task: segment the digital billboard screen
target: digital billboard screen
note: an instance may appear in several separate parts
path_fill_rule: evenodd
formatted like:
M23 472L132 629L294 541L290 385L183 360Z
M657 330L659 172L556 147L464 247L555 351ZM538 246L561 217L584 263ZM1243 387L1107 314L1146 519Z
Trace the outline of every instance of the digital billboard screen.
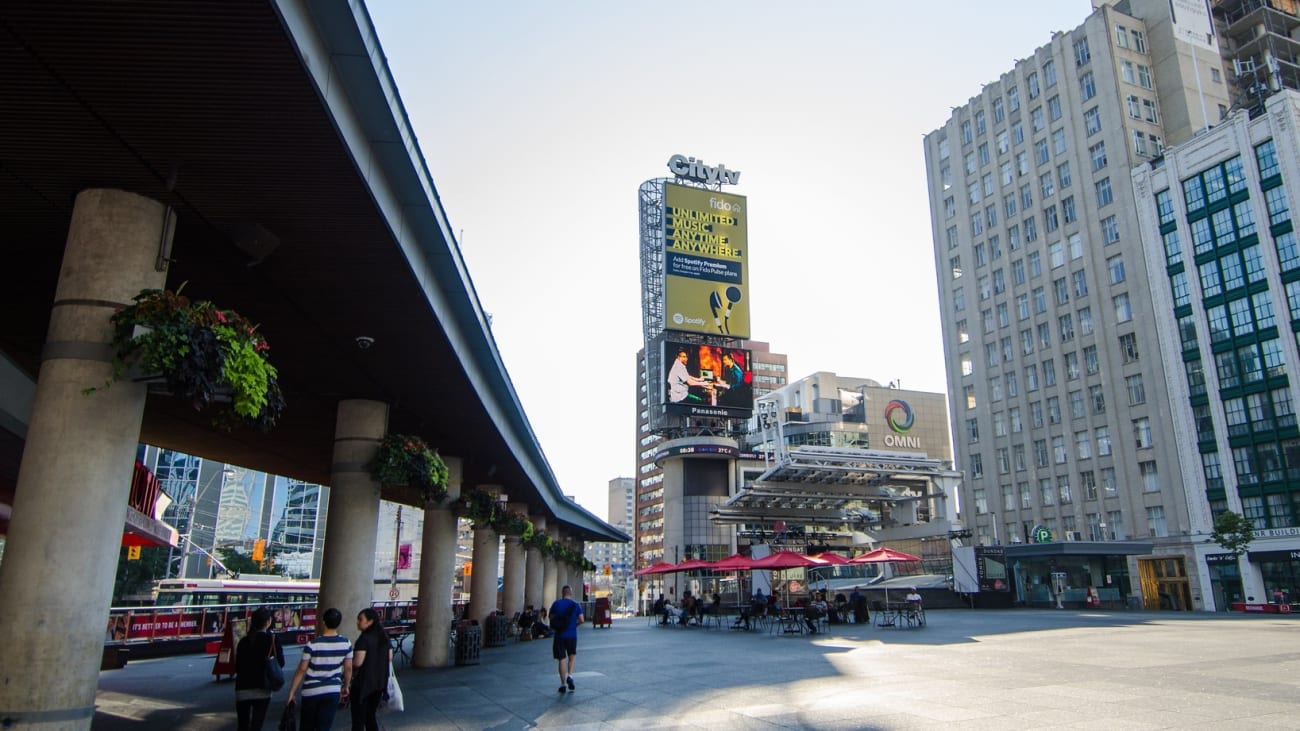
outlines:
M745 338L750 337L750 313L747 274L747 202L745 197L669 183L665 185L664 207L665 261L665 303L666 329Z
M752 351L711 345L665 341L663 354L665 367L664 400L669 414L748 419L753 411L752 362Z

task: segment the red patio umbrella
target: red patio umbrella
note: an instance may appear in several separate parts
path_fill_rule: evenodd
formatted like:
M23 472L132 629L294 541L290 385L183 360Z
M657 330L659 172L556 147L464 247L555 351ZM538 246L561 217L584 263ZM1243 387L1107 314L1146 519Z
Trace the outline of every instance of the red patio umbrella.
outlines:
M751 569L753 560L738 553L715 562L711 566L714 570L723 571L739 571Z
M640 570L636 571L634 575L638 576L660 574L669 572L676 569L676 565L666 562L660 562Z
M790 551L779 551L766 557L752 561L751 570L782 570L792 568L804 568L830 565L825 561Z
M811 558L821 560L831 565L842 565L850 563L850 559L834 552L825 552L812 555Z
M920 562L921 558L910 554L885 547L883 547L850 559L849 564L884 563L897 563ZM888 605L888 587L885 583L884 591L886 607Z
M791 551L779 551L766 557L752 561L751 567L756 570L781 569L822 566L829 565L828 562Z
M670 571L666 571L665 573L700 570L711 570L716 568L713 563L702 559L694 558L696 559L688 559L672 567Z

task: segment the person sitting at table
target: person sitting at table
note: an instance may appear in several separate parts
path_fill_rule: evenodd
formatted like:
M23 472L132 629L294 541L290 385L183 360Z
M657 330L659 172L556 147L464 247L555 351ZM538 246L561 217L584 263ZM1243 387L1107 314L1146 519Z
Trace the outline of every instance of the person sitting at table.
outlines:
M664 619L663 624L669 624L674 618L684 625L685 622L685 614L684 609L674 606L671 600L666 600L663 606Z
M804 608L804 621L808 628L810 634L817 634L816 621L827 615L827 604L825 600L824 595L819 593L813 596L807 603Z
M720 594L715 592L712 596L711 602L701 610L701 613L710 615L719 616L722 614L722 606Z
M921 610L922 598L915 587L911 587L905 598L907 605L907 610L910 615L914 615Z
M655 615L660 617L660 624L667 624L667 615L664 610L666 603L667 603L662 592L652 606L652 613Z
M684 625L689 624L690 620L697 615L697 601L691 592L688 590L683 593L681 604L681 612L679 616L680 624Z
M830 623L848 623L848 602L843 592L835 594L834 602L830 604L830 610L828 617Z

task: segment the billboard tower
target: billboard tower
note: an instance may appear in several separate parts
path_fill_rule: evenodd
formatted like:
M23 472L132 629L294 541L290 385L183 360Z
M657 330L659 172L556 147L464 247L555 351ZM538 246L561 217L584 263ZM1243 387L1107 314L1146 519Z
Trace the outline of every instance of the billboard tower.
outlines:
M741 173L676 154L667 163L674 177L648 180L639 189L643 330L646 358L647 405L652 431L677 436L730 432L730 419L748 419L752 411L752 355L740 346L750 335L750 306L748 296L747 200L742 196L721 192L724 184L737 184Z

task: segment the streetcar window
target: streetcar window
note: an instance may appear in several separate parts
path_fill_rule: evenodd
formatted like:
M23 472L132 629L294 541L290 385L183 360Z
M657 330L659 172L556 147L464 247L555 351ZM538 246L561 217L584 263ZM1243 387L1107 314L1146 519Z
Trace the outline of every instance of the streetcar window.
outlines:
M157 600L157 604L161 606L168 606L179 605L183 603L183 595L178 592L169 592L165 591L159 593Z

